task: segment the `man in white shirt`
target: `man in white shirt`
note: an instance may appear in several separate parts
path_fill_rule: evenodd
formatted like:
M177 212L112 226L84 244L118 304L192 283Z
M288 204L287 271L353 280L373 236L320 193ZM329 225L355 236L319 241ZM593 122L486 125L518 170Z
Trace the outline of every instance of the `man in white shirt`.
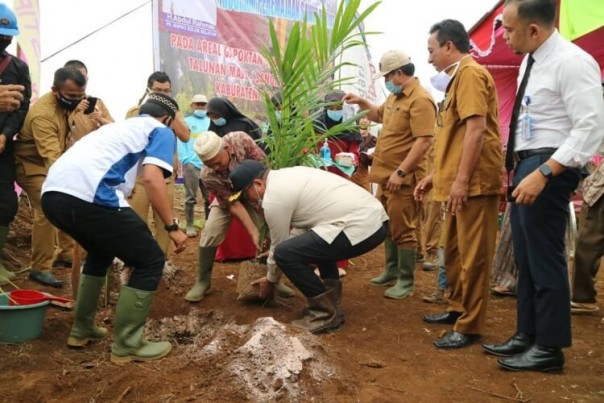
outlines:
M122 287L116 307L111 361L120 364L132 361L147 361L162 358L172 349L169 342L149 342L142 335L153 297L161 278L165 257L146 224L129 205L126 199L134 187L137 176L141 174L151 203L161 218L178 253L185 248L187 238L174 219L164 179L172 174L172 163L176 145L175 135L171 127L178 110L176 102L166 94L153 93L140 108L140 115L119 123L107 124L81 139L52 165L42 187L42 210L51 223L74 238L88 253L80 280L74 323L67 342L70 347L84 347L88 342L103 339L107 334L107 329L97 326L94 320L100 293L108 267L116 256L133 268L128 284Z
M505 357L498 359L499 366L512 371L561 371L564 365L562 348L571 346L570 296L564 244L570 197L580 181L580 170L596 152L604 134L604 108L600 86L600 69L595 60L581 49L561 37L555 28L556 0L507 0L504 6L503 19L504 37L509 46L518 54L527 54L520 69L515 119L510 123L510 141L515 162L513 181L511 220L514 252L519 272L516 334L502 344L488 344L482 346L488 353ZM512 168L514 160L508 159L506 168Z
M271 246L267 262L268 266L267 277L258 281L261 297L271 296L278 281L278 267L307 298L308 307L303 318L291 323L315 334L339 329L345 320L340 304L342 287L336 262L358 256L370 251L383 242L388 233L388 216L380 203L369 193L355 184L332 173L307 167L298 167L270 170L258 161L245 160L230 175L234 193L240 191L243 198L262 209L270 231ZM322 281L313 273L310 263L317 263ZM302 230L303 234L291 237L290 232L292 228Z

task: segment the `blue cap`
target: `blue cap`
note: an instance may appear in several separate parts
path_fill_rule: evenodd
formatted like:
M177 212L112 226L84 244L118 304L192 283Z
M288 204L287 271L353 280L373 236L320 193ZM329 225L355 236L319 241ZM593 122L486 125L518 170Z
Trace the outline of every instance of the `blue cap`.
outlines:
M7 6L4 3L0 3L0 35L11 36L15 36L20 34L17 24L17 19L15 13Z

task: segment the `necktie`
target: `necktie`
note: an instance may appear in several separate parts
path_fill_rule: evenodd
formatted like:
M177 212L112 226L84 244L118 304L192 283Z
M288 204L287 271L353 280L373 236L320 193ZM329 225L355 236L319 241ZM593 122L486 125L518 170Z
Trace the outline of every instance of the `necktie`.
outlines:
M521 108L522 102L528 81L531 69L535 59L529 54L525 71L517 93L510 122L509 130L505 163L506 171L509 172L514 168L514 160L513 156L515 143L516 131Z

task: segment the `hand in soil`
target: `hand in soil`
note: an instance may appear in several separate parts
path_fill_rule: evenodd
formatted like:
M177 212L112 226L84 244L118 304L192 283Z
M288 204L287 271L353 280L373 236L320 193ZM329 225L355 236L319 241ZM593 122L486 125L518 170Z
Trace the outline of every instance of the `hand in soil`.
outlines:
M258 294L260 298L265 299L273 299L274 297L275 284L269 281L267 277L263 277L256 280L251 283L252 286L258 286Z

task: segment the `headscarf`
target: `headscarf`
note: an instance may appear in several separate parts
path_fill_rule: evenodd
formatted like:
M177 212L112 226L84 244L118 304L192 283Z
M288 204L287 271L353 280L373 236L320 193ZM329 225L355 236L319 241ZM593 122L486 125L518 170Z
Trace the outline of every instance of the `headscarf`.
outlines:
M319 133L323 133L335 126L342 122L336 122L330 119L327 114L327 107L314 123L315 131ZM363 139L358 130L352 130L343 132L335 136L334 138L341 140L361 143ZM335 103L333 102L341 101L345 94L342 90L335 90L325 95L325 101Z
M238 131L242 131L246 133L255 140L260 139L262 134L262 132L258 125L252 120L241 113L234 104L225 98L215 97L208 102L207 109L207 113L214 113L226 119L226 124L223 126L218 126L211 122L208 129L209 131L213 131L221 137L231 132Z

